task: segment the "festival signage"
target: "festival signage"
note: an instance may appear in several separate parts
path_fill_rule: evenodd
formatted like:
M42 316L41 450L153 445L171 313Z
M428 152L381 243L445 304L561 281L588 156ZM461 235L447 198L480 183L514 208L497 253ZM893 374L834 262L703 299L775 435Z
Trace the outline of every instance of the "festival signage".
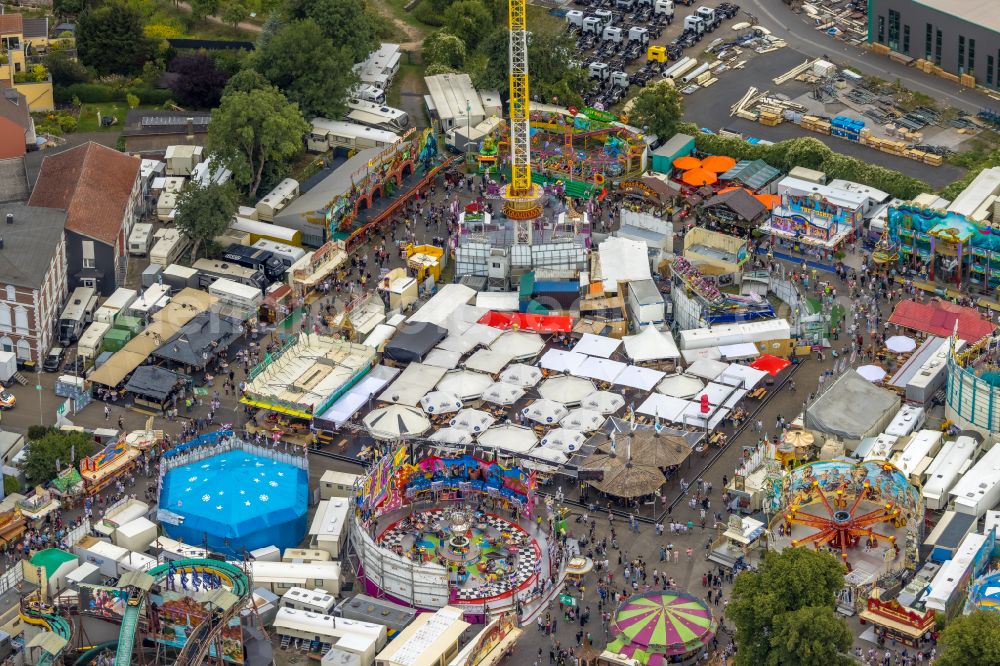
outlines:
M124 615L129 595L126 590L118 588L85 584L81 584L79 588L80 608L83 614L120 623Z
M462 666L476 666L482 663L489 655L515 628L514 613L503 613L484 628L478 637L476 642Z
M467 489L511 502L530 513L537 474L518 467L505 467L499 464L478 459L471 455L466 454L453 457L430 456L421 460L415 465L402 465L396 472L396 485L402 495L409 495L411 488L417 492Z
M178 649L183 648L194 629L202 623L211 620L211 610L191 595L198 593L164 590L162 595L151 595L151 601L155 609L150 625L152 637L158 642ZM228 625L221 630L222 656L225 661L238 664L244 663L244 654L240 621L238 615L229 620ZM209 656L216 657L216 647L214 643L209 649Z

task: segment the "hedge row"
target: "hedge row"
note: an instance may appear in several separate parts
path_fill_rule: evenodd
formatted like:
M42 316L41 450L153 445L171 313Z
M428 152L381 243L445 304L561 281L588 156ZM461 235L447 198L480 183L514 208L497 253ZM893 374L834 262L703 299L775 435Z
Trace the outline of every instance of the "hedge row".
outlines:
M162 105L172 98L171 91L158 89L143 88L118 89L99 83L77 83L65 87L61 86L57 87L54 92L55 102L62 104L70 104L75 96L81 103L96 103L125 102L127 94L132 94L138 97L143 105Z

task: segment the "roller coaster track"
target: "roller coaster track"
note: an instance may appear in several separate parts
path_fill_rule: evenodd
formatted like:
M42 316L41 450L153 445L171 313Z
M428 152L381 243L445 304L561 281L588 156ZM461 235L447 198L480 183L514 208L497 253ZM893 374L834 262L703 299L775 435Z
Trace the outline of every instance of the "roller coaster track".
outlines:
M250 582L248 576L239 566L226 562L209 559L194 558L178 560L155 567L147 572L159 583L172 571L176 573L187 572L209 572L217 575L229 584L239 601L224 612L221 620L215 623L210 620L201 623L188 638L174 663L178 665L200 663L219 632L227 625L229 620L244 604L251 594ZM119 666L128 666L131 662L137 626L145 603L145 596L138 605L128 605L124 614L114 665Z
M65 639L68 645L72 637L72 626L69 621L59 615L48 614L25 606L20 612L20 617L26 623L38 626L42 626ZM51 655L43 651L41 657L36 666L49 666L56 663L61 663L61 654Z

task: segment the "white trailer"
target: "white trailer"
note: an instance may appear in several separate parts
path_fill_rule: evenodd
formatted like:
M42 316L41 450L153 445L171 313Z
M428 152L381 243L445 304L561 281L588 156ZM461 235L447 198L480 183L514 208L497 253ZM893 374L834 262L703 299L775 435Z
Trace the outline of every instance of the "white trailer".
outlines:
M299 247L266 239L261 239L252 244L253 248L261 249L270 252L282 262L286 269L290 267L305 255L305 250Z
M238 318L242 321L246 321L255 317L263 300L263 295L261 289L225 278L221 278L213 281L208 288L208 293L219 298L217 309L220 313Z
M887 434L902 437L910 434L922 427L926 419L924 408L912 405L904 404L884 431Z
M933 510L941 510L945 508L949 499L949 493L963 474L969 469L979 448L979 444L974 438L967 436L959 436L956 440L946 443L927 470L927 482L922 491L926 507Z
M629 313L630 322L636 331L647 325L660 326L665 323L666 310L665 301L663 296L652 279L636 280L628 283L627 296L627 305Z
M155 233L156 241L149 253L150 263L160 265L164 267L176 262L191 245L190 239L178 229L162 229Z
M153 284L144 291L137 300L132 303L128 309L128 314L143 319L147 319L157 312L165 307L170 301L170 286L163 284Z
M113 292L103 304L96 311L94 317L94 321L104 323L113 324L116 315L131 304L138 297L138 291L122 287Z
M137 223L133 227L128 239L128 250L130 255L135 256L147 256L153 237L153 225L148 223Z
M299 195L299 183L295 180L291 178L284 178L272 191L267 194L257 203L256 208L260 221L273 222L275 216L294 199Z
M308 150L321 153L330 150L339 151L358 151L374 147L385 147L395 143L401 138L394 132L343 121L329 120L325 118L317 117L312 120L312 129L307 138L307 146Z
M870 445L864 453L863 462L876 461L888 461L892 456L894 448L899 438L895 436L882 433L872 441Z
M894 455L891 462L915 484L921 486L925 484L927 470L940 450L943 442L943 433L938 430L923 429L913 434L903 450Z
M784 319L773 319L765 321L729 324L707 328L692 329L681 331L679 335L679 346L681 350L691 350L750 342L759 342L771 340L784 340L790 338L790 327L788 321Z
M955 485L949 493L954 499L954 508L958 512L974 515L978 518L984 515L986 511L996 508L1000 502L1000 446L995 444L985 454Z
M80 337L77 346L77 355L92 362L102 350L103 339L111 328L113 324L96 321L89 326Z

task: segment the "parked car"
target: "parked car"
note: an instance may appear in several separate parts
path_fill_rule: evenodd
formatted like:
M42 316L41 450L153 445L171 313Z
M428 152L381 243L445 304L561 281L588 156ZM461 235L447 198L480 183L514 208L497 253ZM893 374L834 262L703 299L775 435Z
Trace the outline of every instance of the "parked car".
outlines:
M16 397L12 394L4 387L0 384L0 410L11 409L16 405Z
M67 363L64 368L64 373L81 377L85 376L86 368L85 358L78 356L76 356L73 360Z
M54 347L46 357L43 363L43 369L47 372L58 372L63 363L65 355L65 349L61 347Z

